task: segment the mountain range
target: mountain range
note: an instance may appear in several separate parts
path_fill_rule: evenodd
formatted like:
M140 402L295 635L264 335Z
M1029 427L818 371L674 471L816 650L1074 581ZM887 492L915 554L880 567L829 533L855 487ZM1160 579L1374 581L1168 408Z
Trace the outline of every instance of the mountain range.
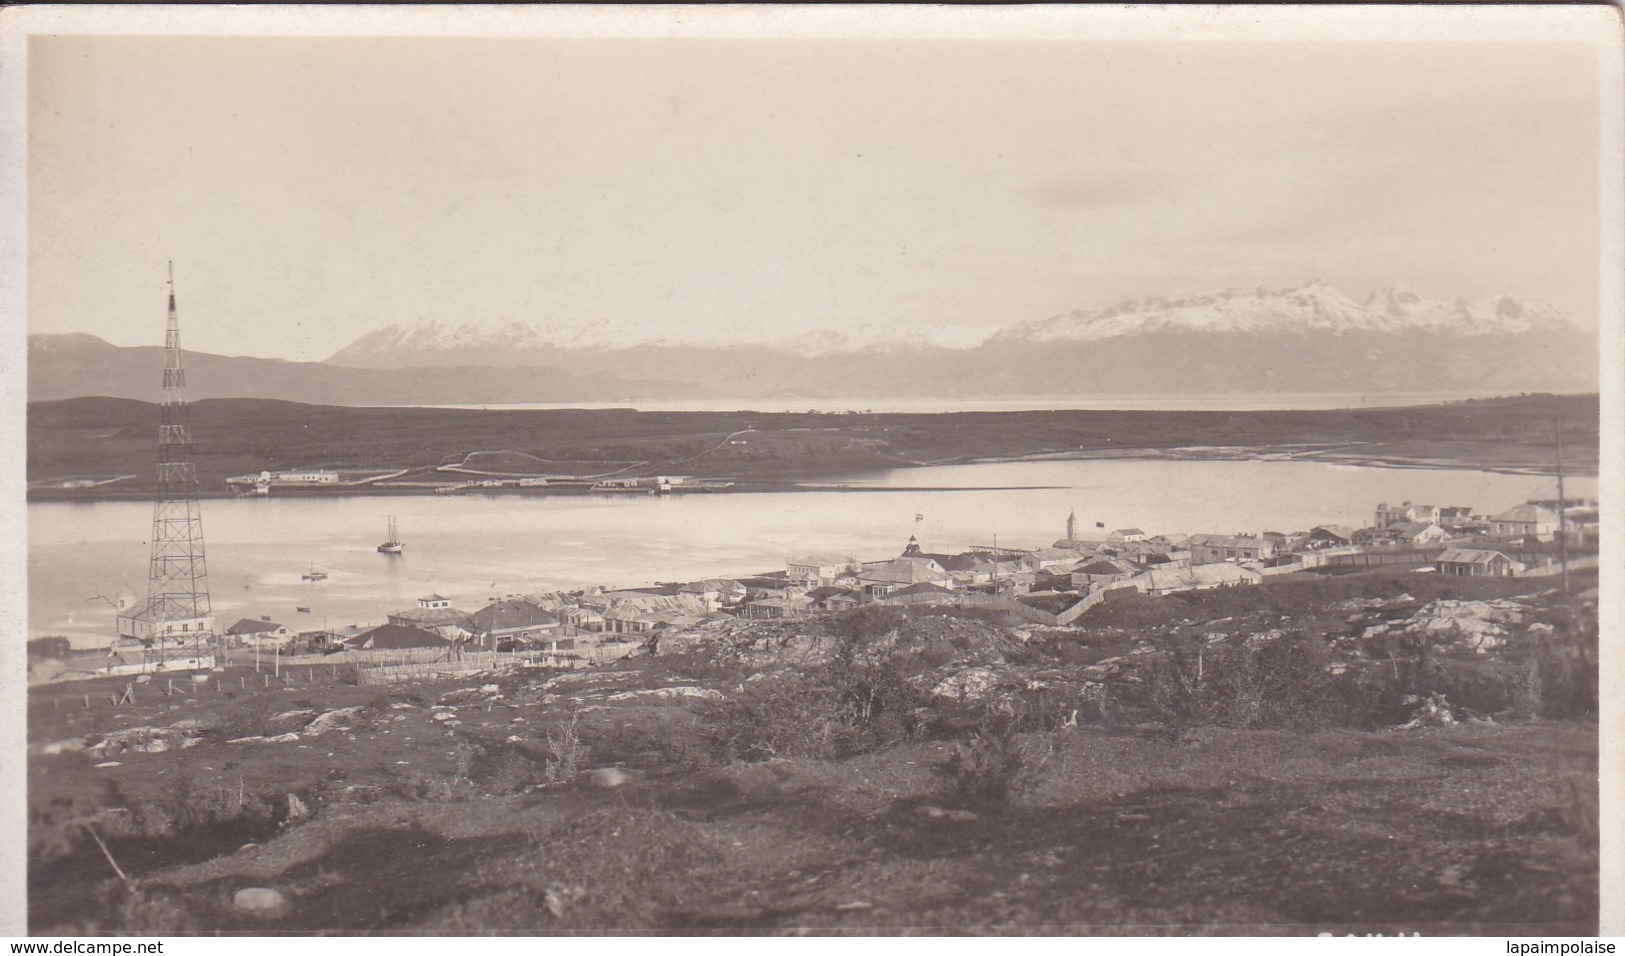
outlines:
M1480 302L1426 299L1400 284L1358 300L1317 279L1295 288L1221 292L1189 298L1132 301L995 328L863 326L850 331L811 330L778 340L673 341L648 328L610 321L574 325L501 321L452 325L432 320L375 328L319 364L188 353L189 382L198 397L244 396L351 405L710 399L952 398L1351 393L1489 393L1595 390L1598 381L1596 336L1550 305L1503 296ZM30 336L30 400L93 394L152 399L161 358L158 347L120 348L86 335Z

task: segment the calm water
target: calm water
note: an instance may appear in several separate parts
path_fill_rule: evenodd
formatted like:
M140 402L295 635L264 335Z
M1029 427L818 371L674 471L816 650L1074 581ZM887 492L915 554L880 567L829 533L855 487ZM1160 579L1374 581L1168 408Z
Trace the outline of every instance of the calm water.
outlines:
M872 560L895 555L912 533L930 550L953 551L972 544L1043 547L1062 535L1068 510L1075 509L1083 533L1134 525L1153 533L1290 531L1321 523L1368 524L1375 503L1406 499L1498 511L1532 497L1554 497L1551 479L1461 470L1386 469L1291 461L1147 461L1115 460L1000 463L919 468L883 473L864 482L866 490L647 497L430 496L417 498L288 498L207 500L202 504L214 608L223 625L264 614L296 628L379 623L386 612L414 605L416 597L436 590L470 611L494 595L595 585L630 586L781 568L792 553L837 551ZM151 507L137 502L29 504L29 632L68 635L83 645L103 644L113 631L114 610L97 595L114 596L123 586L144 596ZM393 558L375 553L390 512L397 515L407 554ZM1596 479L1576 478L1567 483L1570 496L1596 496ZM299 577L313 566L329 573L328 580L310 584Z

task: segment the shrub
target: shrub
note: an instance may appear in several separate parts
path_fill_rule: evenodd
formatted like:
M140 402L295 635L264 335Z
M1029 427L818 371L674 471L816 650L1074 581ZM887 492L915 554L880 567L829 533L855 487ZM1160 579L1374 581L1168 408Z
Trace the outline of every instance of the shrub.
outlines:
M233 688L224 692L227 699L237 701L237 706L224 715L208 729L208 735L221 741L247 737L280 735L289 731L291 726L275 719L281 705L273 699L264 697L257 699L251 695L238 699Z
M171 836L190 834L237 834L246 839L252 835L272 829L286 818L285 795L279 792L263 793L245 790L239 778L220 779L214 774L198 775L189 759L183 756L173 767L164 786L147 798L123 800L129 812L120 827L126 835Z
M141 886L126 888L114 911L112 932L135 936L160 936L200 934L204 927L197 911L196 901L185 900L161 890Z
M1568 777L1567 782L1567 804L1563 812L1563 816L1574 832L1581 849L1588 853L1598 853L1600 798L1598 784L1596 778Z
M743 662L737 649L725 643L676 653L665 653L643 659L639 681L643 687L654 688L667 686L674 681L700 680L736 683L745 679L751 671Z
M1598 622L1595 608L1586 609L1572 606L1562 606L1554 609L1549 622L1539 632L1533 626L1520 643L1524 659L1532 664L1538 675L1538 698L1542 715L1562 719L1597 719L1599 703Z
M468 775L473 759L473 749L465 747L460 749L456 757L457 769L451 774L430 773L411 767L403 772L395 768L388 768L391 782L384 791L409 800L437 803L455 802L465 800L475 795L473 782Z
M839 720L833 693L799 673L747 682L743 690L707 709L712 746L723 759L753 761L784 757L830 758L851 751L851 730Z
M921 698L896 659L871 660L859 651L863 642L851 635L843 639L828 662L807 672L793 672L745 683L743 691L712 707L709 714L714 745L724 759L760 760L776 757L842 758L873 751L920 734L925 723L919 717Z
M869 604L838 614L830 622L830 630L838 640L838 646L849 653L868 644L903 625L908 619L907 611L900 607Z
M551 755L544 763L544 779L549 783L562 782L574 778L588 758L589 748L582 742L578 729L578 715L573 714L568 721L549 731L547 735L548 749Z
M1086 721L1105 722L1105 686L1095 685L1095 689L1078 688L1071 691L1053 687L1028 688L1017 692L1011 702L1013 719L1018 730L1025 732L1047 732L1066 725L1077 715Z
M587 739L591 752L600 760L618 764L624 764L698 769L710 762L709 740L702 728L696 727L690 712L674 708L663 709L657 718L645 718L622 724L606 723L593 728Z
M1321 725L1360 725L1370 699L1370 687L1355 696L1345 693L1357 680L1342 683L1328 668L1327 652L1321 640L1297 633L1252 646L1228 644L1187 647L1169 651L1152 660L1143 670L1145 700L1156 717L1175 732L1205 725L1300 728Z
M1474 712L1527 718L1541 716L1563 719L1596 719L1598 702L1597 632L1596 615L1570 605L1548 609L1547 620L1531 623L1524 633L1511 635L1505 646L1488 655L1448 655L1437 648L1460 642L1460 631L1437 636L1403 634L1384 647L1397 682L1408 695L1442 694L1450 703Z
M416 799L443 800L459 799L476 786L501 795L526 790L543 780L543 767L538 757L516 742L490 740L484 741L468 738L458 740L455 751L453 772L442 780L447 786L426 785L426 781L411 779L408 795Z
M33 862L49 862L69 854L76 848L83 836L81 822L94 817L110 807L117 807L126 802L113 779L104 778L89 786L72 786L52 785L46 774L35 773L28 776L29 797L27 811L28 855ZM91 762L82 753L65 756L60 760L86 766Z
M1014 720L990 720L963 742L955 745L947 757L932 766L942 779L941 799L949 805L986 808L1005 805L1033 786L1045 760L1036 758L1029 744L1018 735Z
M951 740L969 738L984 731L991 725L1008 725L1017 733L1042 733L1073 725L1072 716L1077 713L1079 721L1090 718L1098 722L1102 711L1101 701L1096 697L1088 695L1085 688L1072 685L1026 688L992 696L965 700L936 699L925 713L925 731L931 738Z
M482 879L476 892L427 916L422 927L435 932L620 932L682 925L683 914L696 912L697 902L707 898L705 888L720 879L719 868L730 857L707 830L668 811L621 805L578 815L562 826L530 836L530 849L490 862L491 878Z

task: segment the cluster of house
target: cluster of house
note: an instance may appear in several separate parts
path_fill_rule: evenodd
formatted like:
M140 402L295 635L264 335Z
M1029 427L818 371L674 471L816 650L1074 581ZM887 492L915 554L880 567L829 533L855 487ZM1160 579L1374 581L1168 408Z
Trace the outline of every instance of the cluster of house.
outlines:
M541 593L493 598L475 612L454 607L450 599L436 593L418 599L416 605L387 615L385 623L370 627L355 626L325 631L297 632L268 618L240 620L224 632L227 645L294 652L382 651L468 648L493 651L532 651L593 658L624 656L643 644L648 633L660 628L693 626L743 599L747 591L735 580L714 580L682 585L639 589Z
M897 557L867 562L845 554L804 555L789 559L784 569L737 578L716 578L638 588L552 592L491 598L485 606L469 612L436 593L418 600L417 605L391 614L383 625L299 634L269 619L243 619L226 631L228 643L288 650L319 651L473 647L493 651L530 651L595 658L624 656L664 629L686 629L713 618L780 619L836 612L868 604L929 604L983 602L983 606L1027 607L1053 614L1128 592L1158 595L1198 589L1252 585L1272 576L1322 567L1392 563L1427 566L1445 575L1512 576L1526 572L1530 553L1545 553L1563 531L1577 544L1596 539L1597 517L1595 502L1571 502L1534 501L1486 517L1467 507L1380 503L1371 526L1356 530L1331 524L1293 533L1201 534L1172 538L1125 527L1095 539L1080 536L1075 513L1067 518L1066 535L1047 548L1031 550L977 546L954 554L928 552L912 536Z

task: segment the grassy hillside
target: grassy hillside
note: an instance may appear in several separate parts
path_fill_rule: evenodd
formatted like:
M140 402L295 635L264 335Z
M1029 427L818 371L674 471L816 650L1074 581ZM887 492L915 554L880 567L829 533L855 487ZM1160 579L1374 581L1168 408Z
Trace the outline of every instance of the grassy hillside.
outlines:
M240 664L201 683L152 681L116 708L117 679L36 686L29 693L30 930L49 934L774 932L1391 933L1523 935L1594 935L1598 916L1596 593L1564 598L1531 581L1375 575L1105 604L1071 628L1008 629L975 614L874 607L817 621L741 622L661 638L656 654L569 673L526 671L381 686L348 683L338 668L285 666L274 677ZM1400 728L1422 698L1447 699L1455 718ZM233 905L242 888L275 890L281 905L256 914ZM1486 613L1475 636L1434 625L1466 608ZM93 826L131 882L121 882L88 832Z
M1053 453L1153 451L1186 446L1270 446L1311 443L1397 461L1456 460L1493 467L1543 465L1552 460L1553 422L1562 419L1569 462L1578 469L1596 466L1599 407L1595 396L1530 396L1406 408L1294 411L1053 411L827 415L741 412L640 412L629 410L490 410L332 407L263 400L220 399L195 402L191 419L204 489L218 491L225 476L286 467L429 467L461 461L472 452L511 451L541 459L577 462L648 462L644 470L783 481L920 463ZM155 470L158 407L122 399L84 398L28 406L28 480L136 473L139 482L112 486L122 491L140 490Z

